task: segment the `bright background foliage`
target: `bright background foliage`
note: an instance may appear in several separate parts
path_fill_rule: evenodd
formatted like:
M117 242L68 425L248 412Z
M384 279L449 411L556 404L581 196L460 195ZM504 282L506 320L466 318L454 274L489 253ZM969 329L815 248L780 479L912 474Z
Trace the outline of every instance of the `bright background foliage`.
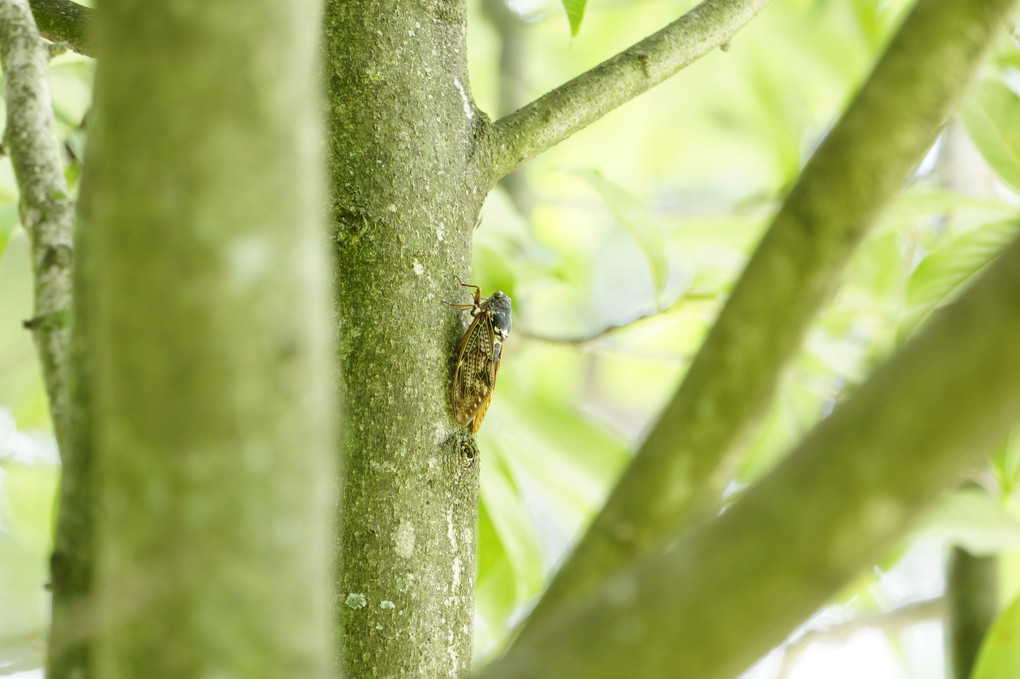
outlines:
M604 498L649 423L676 386L763 229L810 154L858 87L908 4L903 0L776 0L731 43L529 164L516 200L499 188L489 197L475 240L474 279L487 292L501 288L514 299L515 331L506 347L496 395L479 438L483 458L477 587L476 640L479 654L493 652L542 588L544 579ZM995 54L931 153L883 214L880 225L860 250L842 287L819 317L730 487L733 495L765 473L841 398L1020 233L1020 50L1004 31ZM978 679L1020 675L1008 631L1019 624L1020 550L1020 434L1004 442L972 485L949 494L907 539L752 672L755 677L939 677L943 671L941 622L936 616L948 547L958 543L976 554L1001 554L1003 612L976 671ZM31 316L30 270L10 163L0 159L0 675L40 668L47 626L46 565L58 468L39 370L29 335L20 323ZM500 70L501 33L472 0L470 40L473 92L480 106L495 116L501 80L517 79L526 102L678 17L691 2L540 0L510 4L525 48L515 68ZM94 62L67 53L52 61L51 84L69 181L77 187ZM809 645L799 642L808 628L829 629L866 615L870 626ZM916 602L933 602L930 611L914 617L890 614Z

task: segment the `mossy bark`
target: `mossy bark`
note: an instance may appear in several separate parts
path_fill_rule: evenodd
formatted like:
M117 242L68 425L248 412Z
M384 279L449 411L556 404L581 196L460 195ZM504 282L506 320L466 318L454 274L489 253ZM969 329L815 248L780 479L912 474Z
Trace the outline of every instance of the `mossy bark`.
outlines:
M466 321L463 314L442 302L467 299L454 277L470 278L470 239L483 195L474 178L475 142L486 122L470 96L466 67L465 8L462 0L382 3L367 0L328 1L325 21L333 215L335 220L340 355L347 422L343 444L344 474L338 604L342 613L343 668L346 677L389 676L455 677L464 675L470 668L478 465L474 438L455 426L450 413L449 396L453 350Z
M35 297L34 317L26 325L31 329L43 370L51 416L63 463L58 521L51 562L52 618L48 665L50 679L84 675L88 665L88 645L77 637L73 610L80 605L90 590L92 550L90 483L87 456L71 441L71 421L78 418L70 385L76 382L70 354L72 235L75 203L69 198L55 134L52 107L47 80L49 51L36 28L27 0L12 0L0 4L0 56L3 62L7 122L5 137L19 187L22 223L30 237Z
M74 51L87 56L95 56L93 42L90 34L93 10L70 0L28 0L42 35L55 42L63 42Z
M97 482L95 590L84 630L92 640L94 674L105 678L213 676L332 677L330 619L332 510L336 501L332 337L321 156L318 63L319 11L314 0L281 3L264 0L149 2L141 0L105 0L97 17L96 42L100 61L83 191L83 263L88 276L80 290L89 312L85 341L90 354L91 437Z

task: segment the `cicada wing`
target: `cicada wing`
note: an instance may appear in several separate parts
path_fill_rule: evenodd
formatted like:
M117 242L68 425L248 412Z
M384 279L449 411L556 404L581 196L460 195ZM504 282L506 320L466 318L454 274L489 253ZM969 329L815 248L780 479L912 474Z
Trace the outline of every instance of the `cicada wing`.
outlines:
M492 399L494 392L495 381L498 373L501 357L502 343L496 339L494 346L494 357L492 379L492 389L490 389L487 397L479 407L474 417L471 428L471 433L478 433Z
M483 313L476 317L462 338L458 347L457 360L451 394L451 401L455 421L462 426L467 425L478 413L480 409L486 408L491 397L495 382L497 360L496 339L490 315Z

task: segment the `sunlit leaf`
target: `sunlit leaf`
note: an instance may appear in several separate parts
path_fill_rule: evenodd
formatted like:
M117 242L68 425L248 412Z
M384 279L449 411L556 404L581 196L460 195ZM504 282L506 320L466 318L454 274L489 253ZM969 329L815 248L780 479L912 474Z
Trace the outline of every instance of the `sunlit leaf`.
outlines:
M572 37L578 34L585 10L586 6L587 0L561 0L569 22Z
M915 537L940 537L958 545L975 555L989 555L1020 547L1020 518L1005 505L985 490L977 488L966 488L945 496L920 522L915 531Z
M1020 430L1014 430L1002 445L989 456L991 466L1003 490L1003 495L1007 497L1011 496L1020 484Z
M514 572L517 599L523 599L540 588L543 575L541 553L533 531L532 523L523 504L521 493L514 483L511 472L502 460L498 449L490 446L489 450L497 454L489 454L486 464L481 465L481 493L488 515L505 551Z
M985 79L960 112L960 118L971 140L1001 179L1015 191L1020 192L1020 128L1016 125L1020 117L1020 97L998 79Z
M900 338L905 337L934 310L950 299L955 293L1001 253L1005 248L1020 232L1020 220L990 222L946 243L927 256L917 267L911 275L907 285L907 307L899 328Z
M1020 597L1018 597L998 617L984 639L970 679L1014 679L1020 675Z
M657 295L662 295L669 277L669 260L665 236L659 225L655 223L645 206L638 198L619 185L607 179L597 170L578 170L573 173L583 179L598 192L619 224L627 231L645 255L654 284Z
M481 651L486 646L492 646L505 637L507 630L507 622L517 603L517 586L514 574L503 543L489 513L484 492L479 505L477 563L477 574L475 586L475 612L481 624L477 626L476 637L477 646ZM482 635L488 636L488 643L483 642Z

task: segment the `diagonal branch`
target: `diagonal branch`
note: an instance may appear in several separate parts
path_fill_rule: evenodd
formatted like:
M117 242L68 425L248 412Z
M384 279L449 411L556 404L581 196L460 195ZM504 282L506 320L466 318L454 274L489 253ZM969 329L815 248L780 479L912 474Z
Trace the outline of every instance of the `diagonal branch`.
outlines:
M52 108L47 82L48 50L37 32L27 0L6 0L0 4L0 59L3 65L4 92L7 109L6 139L20 192L21 221L30 238L35 290L35 316L24 324L31 330L41 360L54 428L62 451L66 452L67 435L66 428L70 333L72 234L74 219L74 203L69 197L54 131Z
M954 98L964 87L1012 0L919 0L861 92L809 162L745 270L685 378L603 508L530 617L522 633L572 597L579 596L638 555L650 553L681 523L717 504L741 448L769 403L784 369L795 356L816 313L832 293L854 249L868 231L876 212L934 140Z
M609 579L595 595L566 607L542 621L534 633L520 637L503 658L481 672L483 679L567 677L692 677L714 679L736 676L894 544L922 509L952 485L1013 427L1020 416L1020 358L1015 339L1020 331L1020 245L1018 239L956 303L947 307L829 416L781 464L718 517L675 537L677 545Z
M51 41L66 43L70 49L83 55L94 57L94 50L90 34L94 10L69 0L29 0L40 34Z
M492 184L541 152L567 138L631 99L664 81L711 50L726 45L733 35L768 4L769 0L706 0L678 20L613 57L493 124L486 142L488 148L479 157L487 159L488 166L481 168L481 174Z

